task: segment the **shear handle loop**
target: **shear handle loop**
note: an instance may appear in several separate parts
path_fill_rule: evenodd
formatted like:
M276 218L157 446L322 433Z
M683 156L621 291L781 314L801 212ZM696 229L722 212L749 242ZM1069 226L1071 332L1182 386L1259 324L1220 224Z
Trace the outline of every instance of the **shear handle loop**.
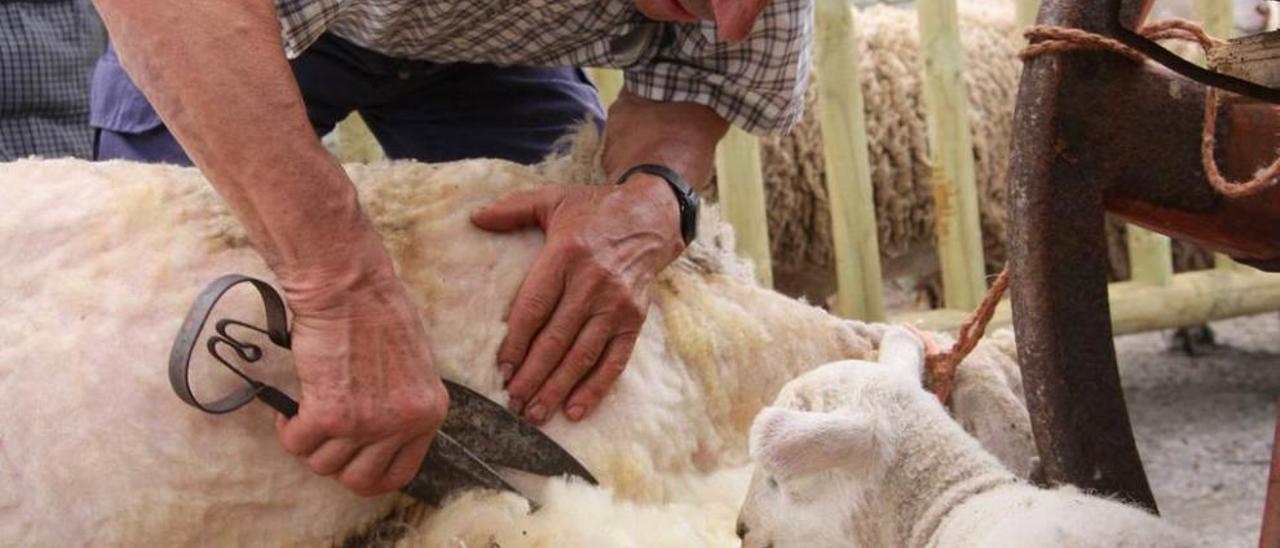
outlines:
M221 414L236 410L256 398L261 399L277 410L291 416L287 410L291 408L296 413L297 404L281 392L249 378L216 355L218 359L246 380L246 386L211 402L202 402L195 397L190 386L190 360L198 338L216 304L227 291L238 284L247 282L253 285L263 299L267 327L264 331L238 322L233 322L264 333L274 344L289 349L290 339L284 303L278 292L264 281L238 274L227 274L213 281L200 293L183 322L170 353L169 366L170 383L176 395L184 402L206 413ZM219 322L217 328L221 341L233 347L241 357L261 356L261 351L252 345L240 343L226 334L227 323Z

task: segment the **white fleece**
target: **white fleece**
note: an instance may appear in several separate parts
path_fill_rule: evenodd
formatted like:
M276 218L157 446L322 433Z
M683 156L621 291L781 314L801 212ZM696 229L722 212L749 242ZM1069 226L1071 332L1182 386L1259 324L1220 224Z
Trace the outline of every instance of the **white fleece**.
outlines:
M406 525L405 545L488 546L489 539L503 539L502 546L648 546L652 544L732 546L734 517L746 488L747 432L752 419L788 379L818 363L873 355L877 327L844 320L755 285L748 265L734 256L732 234L709 209L694 247L655 280L651 310L627 369L598 412L577 425L555 417L544 429L583 461L603 483L601 489L552 481L541 487L544 509L534 514L511 495L466 494L440 511L413 507L400 496L359 499L328 479L316 477L277 446L269 408L255 403L227 416L206 416L178 401L167 384L166 361L173 336L198 290L221 274L236 272L273 279L238 225L197 170L152 165L27 160L0 165L0 302L6 311L0 333L0 545L46 546L239 545L312 545L340 542L380 522ZM443 374L504 402L495 359L506 308L543 238L536 230L498 236L475 229L467 214L510 190L557 181L581 184L597 178L598 162L580 143L574 155L535 169L492 159L433 165L405 163L349 167L365 209L382 235L414 299L420 303L435 363ZM289 354L275 350L252 373L296 395ZM218 315L260 321L260 306L248 288L238 289L219 305ZM196 394L208 396L234 380L207 360L197 364Z
M950 418L934 396L920 386L919 342L899 327L886 334L878 363L850 360L824 365L786 384L775 403L761 412L751 431L751 450L757 465L740 518L740 529L746 533L743 547L816 548L857 546L1002 547L1027 546L1084 548L1098 546L1169 547L1189 543L1176 528L1139 509L1069 489L1042 490L1021 481Z

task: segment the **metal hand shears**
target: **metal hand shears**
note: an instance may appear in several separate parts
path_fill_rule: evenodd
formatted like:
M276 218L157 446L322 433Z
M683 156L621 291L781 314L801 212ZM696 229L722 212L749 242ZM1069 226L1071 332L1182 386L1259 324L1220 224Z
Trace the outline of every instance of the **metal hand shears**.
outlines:
M257 398L289 418L298 412L298 403L277 388L255 380L226 358L222 352L229 349L245 364L255 363L264 356L262 348L232 336L229 330L234 327L265 335L275 345L288 350L291 343L284 301L278 292L264 281L238 274L229 274L219 278L204 289L190 309L174 342L169 361L169 375L172 388L182 401L206 413L219 414L231 412ZM444 380L450 398L449 411L416 476L402 491L411 496L435 505L441 504L446 496L460 489L479 488L509 491L526 496L506 481L493 469L495 465L546 476L573 475L592 484L598 483L587 469L556 442L500 405L462 385ZM206 338L204 346L213 357L245 382L245 386L212 402L201 402L192 392L189 376L191 356L200 335L215 305L226 292L240 283L250 283L263 299L267 325L265 329L235 319L220 319L215 324L215 333Z

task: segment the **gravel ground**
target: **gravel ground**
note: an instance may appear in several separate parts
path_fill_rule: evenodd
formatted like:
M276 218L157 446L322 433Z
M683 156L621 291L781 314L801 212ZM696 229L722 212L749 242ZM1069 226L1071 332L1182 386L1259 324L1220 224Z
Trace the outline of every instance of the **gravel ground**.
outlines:
M1280 396L1280 314L1267 314L1212 323L1217 345L1199 348L1193 357L1176 348L1171 331L1124 336L1116 340L1122 379L1139 447L1162 514L1171 521L1193 531L1200 546L1225 547L1257 546L1276 415L1276 403Z

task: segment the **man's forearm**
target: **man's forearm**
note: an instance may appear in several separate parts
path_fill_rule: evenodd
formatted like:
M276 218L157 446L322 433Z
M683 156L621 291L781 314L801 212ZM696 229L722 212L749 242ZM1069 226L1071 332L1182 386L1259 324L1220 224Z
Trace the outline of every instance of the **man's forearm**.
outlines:
M153 2L137 0L96 0L124 66L195 163L202 169L245 226L252 241L273 269L284 278L293 273L331 271L360 252L379 262L380 246L368 246L369 237L377 238L359 211L354 188L339 165L320 145L308 121L301 95L282 50L280 29L271 0L244 0L205 2ZM323 272L320 277L331 277L342 272Z
M727 130L729 124L707 107L691 103L669 103L649 101L624 92L610 108L606 132L606 145L604 159L606 174L612 182L628 168L641 163L656 163L675 169L700 191L705 190L713 167L715 147Z

